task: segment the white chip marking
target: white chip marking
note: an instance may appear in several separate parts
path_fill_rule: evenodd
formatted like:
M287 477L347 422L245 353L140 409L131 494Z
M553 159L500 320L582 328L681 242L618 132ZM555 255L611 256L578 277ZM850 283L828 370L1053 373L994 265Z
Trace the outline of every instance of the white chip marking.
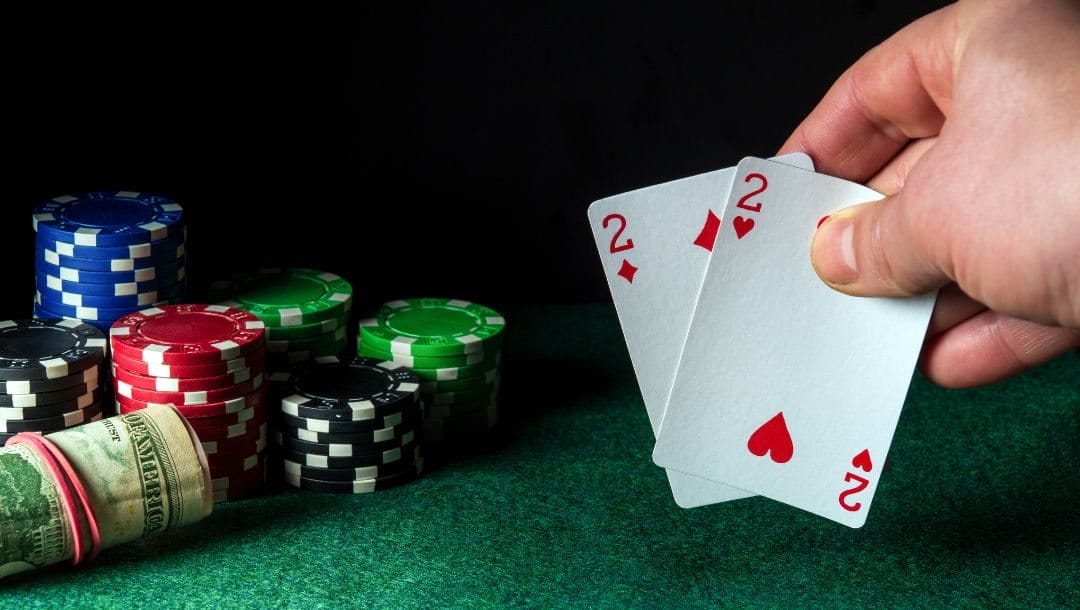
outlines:
M281 321L279 326L294 326L303 324L303 314L301 308L286 308L278 310Z
M98 245L97 236L100 230L86 227L80 227L73 233L74 239L74 244L82 246L90 246L95 247Z
M166 345L151 344L142 349L141 354L141 359L145 362L156 364L164 364L164 353L171 347Z
M113 259L110 263L110 271L114 272L129 271L133 271L135 268L135 260L130 258L128 259Z
M211 347L220 351L220 356L221 360L227 360L232 358L236 355L236 351L241 347L238 344L231 340L227 340L220 342L211 344Z
M50 358L50 360L41 361L41 366L45 367L45 378L52 379L55 377L66 377L68 374L68 362L63 358Z

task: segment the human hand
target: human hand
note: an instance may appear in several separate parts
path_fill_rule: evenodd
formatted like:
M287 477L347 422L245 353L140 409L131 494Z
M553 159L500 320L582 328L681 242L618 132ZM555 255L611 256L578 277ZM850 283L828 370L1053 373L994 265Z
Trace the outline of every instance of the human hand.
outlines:
M820 227L812 247L812 261L820 277L833 288L857 296L908 296L942 288L920 360L923 372L941 386L962 387L997 381L1052 358L1080 344L1080 171L1075 168L1080 156L1080 3L1058 0L1025 3L1012 0L962 0L913 23L873 49L846 71L782 147L779 154L803 150L813 158L818 171L868 184L889 197L881 201L841 210Z

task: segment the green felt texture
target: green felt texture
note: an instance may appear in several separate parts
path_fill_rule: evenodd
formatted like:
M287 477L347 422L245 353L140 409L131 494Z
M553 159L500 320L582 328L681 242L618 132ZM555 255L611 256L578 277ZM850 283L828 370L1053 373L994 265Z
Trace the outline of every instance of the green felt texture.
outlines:
M0 581L0 598L5 608L148 607L234 608L441 607L1078 607L1080 464L1080 361L1074 353L1008 382L976 390L946 391L915 377L867 524L857 531L761 497L686 511L674 506L663 471L651 464L652 436L613 311L608 305L508 309L503 382L504 425L498 442L467 455L457 456L409 486L362 496L336 496L277 489L261 497L222 505L203 523L108 551L85 567L60 566Z

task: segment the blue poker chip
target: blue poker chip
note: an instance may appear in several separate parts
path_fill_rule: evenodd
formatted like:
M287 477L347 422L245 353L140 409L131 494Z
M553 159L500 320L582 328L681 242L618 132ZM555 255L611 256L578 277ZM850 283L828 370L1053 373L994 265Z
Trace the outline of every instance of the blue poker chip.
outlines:
M70 316L66 316L49 311L45 309L39 304L35 302L33 312L33 319L62 319L78 321L98 329L107 335L112 325L112 321L82 320Z
M130 271L163 265L184 258L185 250L185 245L181 244L174 249L150 257L135 259L117 259L83 258L64 256L48 249L38 249L39 257L47 263L58 267L88 271L107 272Z
M60 241L82 246L124 246L160 241L183 231L183 208L173 200L162 196L129 191L95 192L57 197L41 204L33 211L33 224L35 231L46 240Z
M70 306L53 300L36 292L35 301L43 309L64 318L71 318L86 321L112 322L128 314L148 308L173 303L170 301L164 301L141 306L117 308L85 307Z
M145 307L162 301L178 299L183 296L185 289L185 283L177 283L158 290L130 295L116 296L89 295L85 294L58 291L38 285L38 291L43 302L55 302L74 307L87 307L117 309L132 307Z
M85 246L46 238L39 233L35 240L35 246L38 252L49 250L63 257L100 260L145 259L149 258L156 259L166 258L169 252L174 253L186 242L186 231L182 231L174 235L158 241L131 245L110 247L102 246Z
M37 273L50 275L70 282L104 284L117 284L133 282L143 282L158 279L165 280L165 283L175 283L184 278L184 269L185 259L181 258L173 262L143 269L113 272L103 271L88 271L57 266L47 262L39 256L35 261Z
M39 289L46 288L54 291L97 296L128 296L166 289L177 284L185 282L183 267L177 272L181 276L179 281L171 277L161 277L140 282L128 282L112 284L79 282L61 279L60 277L45 273L35 273L36 283Z

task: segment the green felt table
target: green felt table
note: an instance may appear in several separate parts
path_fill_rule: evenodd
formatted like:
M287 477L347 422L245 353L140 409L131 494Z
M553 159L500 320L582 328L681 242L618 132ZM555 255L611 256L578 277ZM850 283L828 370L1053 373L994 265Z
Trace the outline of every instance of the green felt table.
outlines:
M92 563L80 567L58 566L0 581L2 608L61 607L325 608L350 607L683 607L687 606L846 607L951 606L1080 607L1080 472L1080 359L1073 353L1013 380L977 390L945 391L915 376L868 521L862 529L851 529L760 497L686 511L673 504L663 471L651 464L652 435L611 306L509 308L500 435L488 445L454 452L417 482L399 488L358 496L325 495L275 488L260 497L221 505L202 523L107 551Z

